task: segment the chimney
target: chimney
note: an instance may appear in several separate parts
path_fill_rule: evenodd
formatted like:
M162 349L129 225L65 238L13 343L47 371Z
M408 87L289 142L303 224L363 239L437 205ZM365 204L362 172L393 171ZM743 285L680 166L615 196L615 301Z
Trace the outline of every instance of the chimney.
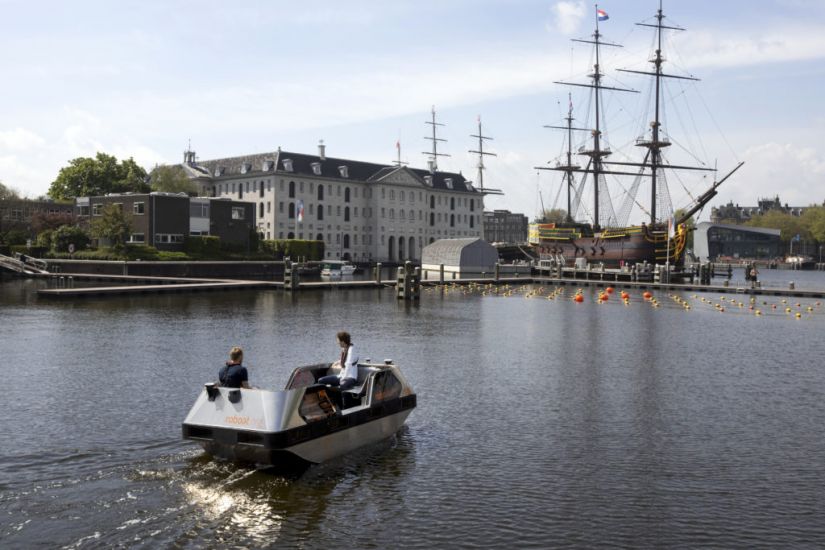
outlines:
M428 159L427 163L429 172L434 174L436 167L435 160L433 159Z
M325 146L322 139L321 141L320 139L318 146L318 155L320 160L323 161L325 160Z

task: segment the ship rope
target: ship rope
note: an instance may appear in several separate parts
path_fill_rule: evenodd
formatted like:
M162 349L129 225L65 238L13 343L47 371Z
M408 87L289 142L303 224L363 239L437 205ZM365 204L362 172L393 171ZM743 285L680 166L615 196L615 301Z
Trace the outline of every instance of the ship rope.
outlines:
M598 182L599 188L599 200L600 218L604 220L602 224L600 220L595 221L604 227L615 227L617 222L615 213L609 192L607 182L604 174L599 174Z
M584 172L578 185L574 189L574 194L571 200L571 210L570 215L571 219L577 219L579 210L583 202L582 200L582 196L587 177L587 172ZM585 170L589 170L591 164L589 161Z
M666 176L665 171L660 169L661 170L657 170L657 179L658 183L657 188L657 210L660 214L660 220L664 221L670 219L673 214L673 208Z

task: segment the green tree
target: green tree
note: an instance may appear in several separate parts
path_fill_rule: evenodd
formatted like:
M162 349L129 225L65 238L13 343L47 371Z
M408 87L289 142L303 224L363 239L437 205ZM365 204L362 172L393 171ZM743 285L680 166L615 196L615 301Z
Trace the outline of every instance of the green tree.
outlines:
M7 186L0 181L0 200L10 200L19 199L20 197L19 193L13 188Z
M120 205L110 204L103 208L101 217L92 223L92 235L97 238L107 240L112 248L119 251L124 249L127 240L132 231L131 216L127 216L123 211Z
M819 206L808 208L802 215L802 222L810 234L817 242L821 244L825 243L825 207Z
M181 166L177 165L164 165L157 166L150 172L150 183L152 191L162 192L179 193L183 192L191 196L198 194L198 189L196 184L190 180Z
M557 209L545 209L537 222L540 223L564 223L567 219L567 211L563 209L555 208Z
M810 233L803 222L802 218L777 210L770 210L763 214L752 217L746 224L750 226L777 229L781 231L780 237L782 241L788 242L798 234L804 239L811 239Z
M56 200L68 200L76 197L91 196L100 196L110 193L120 193L127 192L144 193L149 192L150 188L146 181L146 171L130 158L119 163L115 157L104 153L98 152L95 158L80 157L70 161L69 166L61 168L56 180L52 183L48 192L49 196Z

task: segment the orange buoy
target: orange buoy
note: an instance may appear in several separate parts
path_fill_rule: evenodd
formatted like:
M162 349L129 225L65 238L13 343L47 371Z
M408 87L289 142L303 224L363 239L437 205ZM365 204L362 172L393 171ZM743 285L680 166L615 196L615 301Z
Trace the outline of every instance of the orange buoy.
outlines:
M574 301L578 303L584 302L583 301L584 299L582 294L576 294L574 298Z
M607 294L600 294L599 296L599 300L602 301L606 301L609 299L609 295Z
M612 287L607 287L605 290L607 294L612 294L614 292L614 288Z
M621 294L621 298L624 299L629 299L630 295L625 291L624 290Z
M647 291L645 291L643 295L644 298L649 300L653 296L651 292Z

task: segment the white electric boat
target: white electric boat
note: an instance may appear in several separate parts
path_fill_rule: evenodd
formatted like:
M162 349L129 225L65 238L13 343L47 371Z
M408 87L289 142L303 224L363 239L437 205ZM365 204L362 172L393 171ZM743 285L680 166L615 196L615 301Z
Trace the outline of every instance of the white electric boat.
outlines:
M319 463L390 436L399 430L416 404L416 395L396 365L389 360L382 364L363 363L358 365L358 384L349 390L315 384L317 379L328 374L337 374L339 367L327 363L298 367L293 371L283 391L225 388L213 383L206 384L182 425L183 438L198 442L207 453L220 458L251 463L266 467L293 464L299 462Z
M329 260L323 262L320 274L323 277L327 277L333 279L340 278L344 276L350 276L354 274L356 270L355 266L345 261Z

